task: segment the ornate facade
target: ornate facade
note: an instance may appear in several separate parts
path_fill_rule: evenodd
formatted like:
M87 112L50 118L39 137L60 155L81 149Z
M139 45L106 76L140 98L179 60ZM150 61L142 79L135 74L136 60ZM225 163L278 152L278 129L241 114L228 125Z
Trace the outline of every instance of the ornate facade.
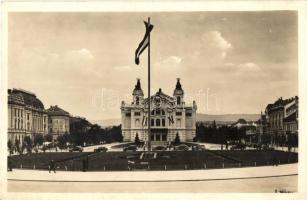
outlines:
M140 80L138 79L132 94L133 98L131 103L128 104L123 101L121 105L121 115L123 140L127 142L136 140L135 139L137 135L141 141L148 141L148 124L151 123L151 141L152 145L163 145L173 141L178 133L181 141L192 141L195 136L196 128L196 111L197 107L195 101L193 101L193 105L189 106L186 105L184 99L184 93L179 79L177 79L176 87L172 96L167 95L160 90L150 97L151 99L151 121L148 123L148 112L147 114L148 104L148 98L144 98L143 89L142 91Z
M20 89L16 89L10 90L9 88L8 93L8 138L14 145L17 140L21 144L22 144L25 136L29 136L32 140L35 134L43 134L43 135L48 133L48 116L43 104L36 96L36 95L30 92Z

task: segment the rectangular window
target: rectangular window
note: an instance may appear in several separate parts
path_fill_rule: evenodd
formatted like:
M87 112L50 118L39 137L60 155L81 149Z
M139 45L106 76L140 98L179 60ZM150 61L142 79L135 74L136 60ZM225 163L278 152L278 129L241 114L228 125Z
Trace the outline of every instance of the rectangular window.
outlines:
M131 113L126 113L125 115L126 117L130 117L131 115Z
M192 115L192 113L186 113L186 117L191 117Z
M156 141L160 141L160 134L157 134L156 137Z
M135 111L134 116L140 116L140 112L136 112Z
M181 116L182 114L182 112L176 112L176 116Z
M164 133L162 136L162 141L166 141L166 135Z
M151 140L154 141L154 135L151 135Z

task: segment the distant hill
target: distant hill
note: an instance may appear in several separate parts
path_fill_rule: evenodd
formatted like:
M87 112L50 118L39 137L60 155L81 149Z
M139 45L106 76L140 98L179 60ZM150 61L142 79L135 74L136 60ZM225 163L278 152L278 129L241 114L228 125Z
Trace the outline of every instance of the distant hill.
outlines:
M107 127L112 126L116 126L121 124L121 119L106 119L104 120L95 120L89 121L93 124L97 124L104 128Z
M212 115L197 113L196 120L197 121L213 121L213 120L221 122L235 122L239 119L242 118L246 120L247 121L257 121L260 117L260 115L258 114L230 114L216 115Z
M215 120L217 122L235 122L239 119L242 118L246 120L247 121L257 121L260 117L260 115L258 114L231 114L217 115L213 115L197 113L196 120L197 121L211 121ZM115 118L115 119L96 120L89 121L91 122L91 123L100 125L102 127L107 127L111 126L120 125L121 123L121 119L120 119Z

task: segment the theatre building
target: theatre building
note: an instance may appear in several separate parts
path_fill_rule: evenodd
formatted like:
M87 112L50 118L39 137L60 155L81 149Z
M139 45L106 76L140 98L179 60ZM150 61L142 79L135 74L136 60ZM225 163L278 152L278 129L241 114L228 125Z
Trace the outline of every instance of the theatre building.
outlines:
M192 141L195 136L196 128L196 110L197 108L195 100L192 105L186 105L184 99L184 91L181 86L180 79L177 79L176 86L172 96L165 94L161 89L151 96L151 119L149 123L151 123L151 141L152 145L165 145L169 142L173 142L177 134L180 138L180 141ZM140 79L138 79L132 94L132 103L121 102L121 115L123 139L126 142L134 142L137 135L141 141L148 141L148 116L147 112L148 108L148 98L144 98L143 91L141 87Z

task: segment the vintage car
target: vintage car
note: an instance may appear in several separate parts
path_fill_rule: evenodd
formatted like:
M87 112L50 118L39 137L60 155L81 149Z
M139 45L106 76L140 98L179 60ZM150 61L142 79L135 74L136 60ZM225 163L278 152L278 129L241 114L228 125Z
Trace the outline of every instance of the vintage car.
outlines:
M131 145L129 146L124 148L123 151L125 152L129 151L133 151L133 152L137 150L137 146L135 145Z
M75 147L71 147L69 150L69 152L83 152L83 148L80 146L73 146Z
M99 147L95 149L94 148L94 152L104 152L108 151L108 148L104 147Z

